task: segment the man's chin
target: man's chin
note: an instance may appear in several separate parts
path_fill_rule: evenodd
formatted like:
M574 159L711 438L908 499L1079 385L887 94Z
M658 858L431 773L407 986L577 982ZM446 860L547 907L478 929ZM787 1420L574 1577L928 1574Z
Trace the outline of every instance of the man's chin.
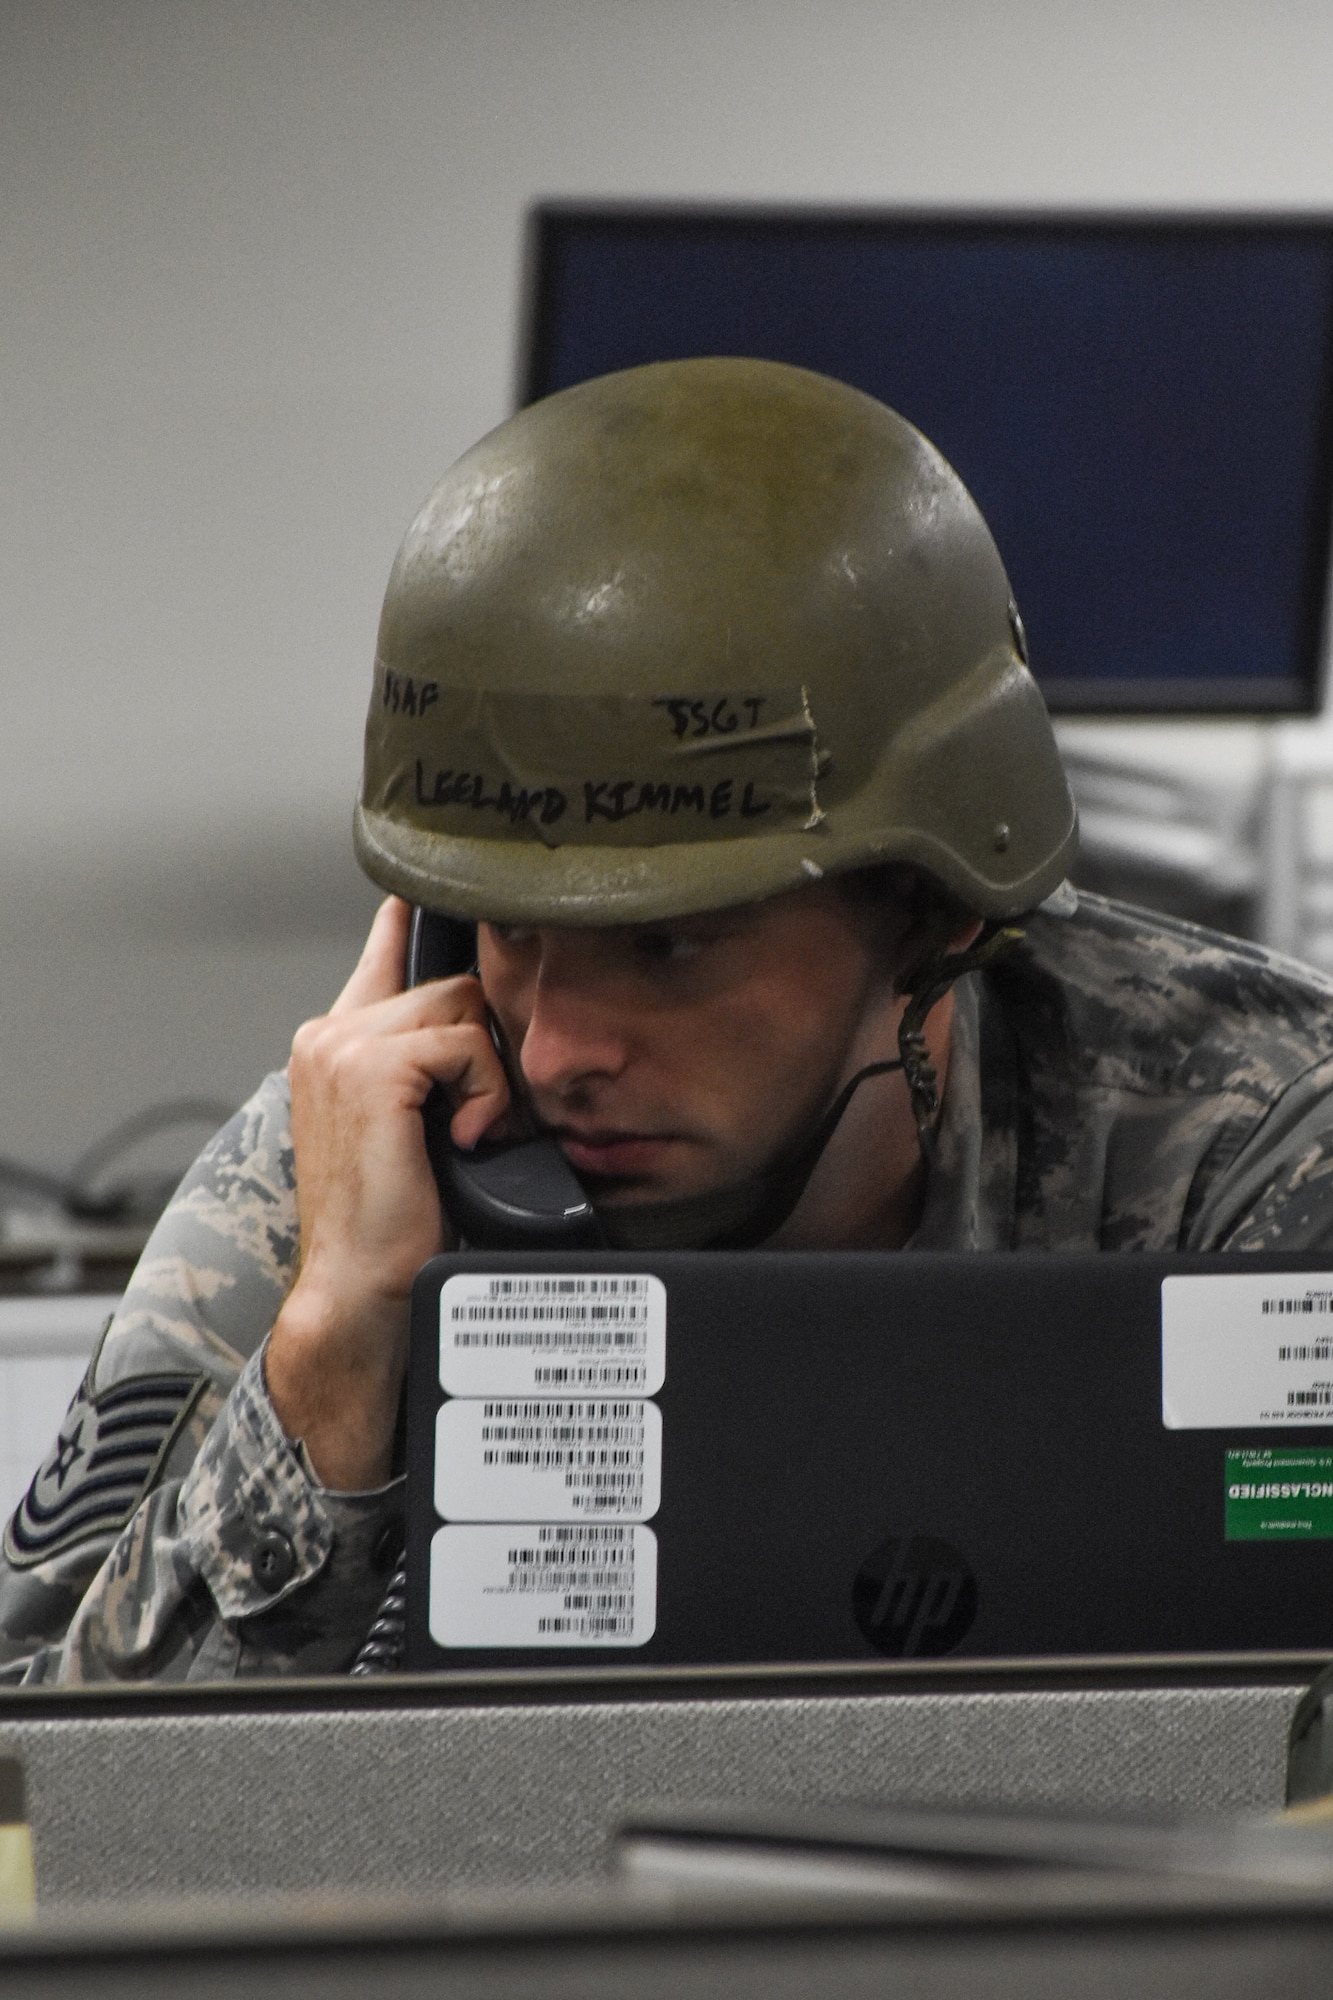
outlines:
M578 1177L596 1207L620 1210L667 1207L724 1199L736 1184L717 1175L692 1177L683 1174L608 1175L579 1170Z
M711 1190L677 1185L650 1177L611 1176L595 1174L584 1171L578 1175L595 1206L616 1209L659 1206L706 1197Z
M721 1185L684 1187L679 1183L622 1182L599 1189L588 1179L584 1180L610 1248L646 1252L703 1248L726 1241L749 1224L763 1200L763 1181L755 1179Z

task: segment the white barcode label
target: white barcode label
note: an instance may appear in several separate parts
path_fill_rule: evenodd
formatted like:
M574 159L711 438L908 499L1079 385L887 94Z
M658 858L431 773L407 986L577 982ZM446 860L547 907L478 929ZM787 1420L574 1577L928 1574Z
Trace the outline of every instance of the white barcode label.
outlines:
M1333 1273L1238 1272L1171 1276L1162 1282L1162 1417L1166 1427L1231 1429L1287 1426L1293 1424L1333 1424Z
M645 1645L656 1629L657 1543L651 1528L617 1523L546 1524L449 1525L437 1530L431 1545L429 1625L432 1638L440 1647L584 1647Z
M647 1274L539 1274L508 1276L461 1274L446 1279L440 1294L440 1386L453 1396L607 1394L653 1395L662 1387L665 1375L666 1295L662 1280Z
M454 1521L565 1520L600 1517L642 1522L656 1513L661 1500L662 1422L657 1405L637 1398L557 1399L518 1398L447 1401L436 1418L435 1503L441 1518Z

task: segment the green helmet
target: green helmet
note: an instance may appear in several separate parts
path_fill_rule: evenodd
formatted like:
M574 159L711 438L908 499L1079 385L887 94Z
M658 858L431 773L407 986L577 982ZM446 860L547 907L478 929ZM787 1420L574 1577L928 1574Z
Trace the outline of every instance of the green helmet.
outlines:
M643 922L755 900L834 872L894 861L921 868L979 916L999 920L1033 907L1061 883L1075 850L1076 818L1001 561L979 511L952 469L920 434L883 404L834 380L777 363L724 358L661 363L597 379L542 400L499 426L456 463L409 529L392 571L381 620L355 835L360 862L377 883L413 902L469 919L558 924Z

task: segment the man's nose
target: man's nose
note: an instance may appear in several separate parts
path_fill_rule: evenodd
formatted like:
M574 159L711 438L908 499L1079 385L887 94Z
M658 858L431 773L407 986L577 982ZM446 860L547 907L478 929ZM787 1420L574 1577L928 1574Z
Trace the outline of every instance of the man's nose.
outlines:
M593 954L565 951L562 941L550 947L544 941L529 1017L519 1054L522 1073L534 1093L565 1094L587 1078L617 1076L626 1064L626 1040L614 1000L597 978Z

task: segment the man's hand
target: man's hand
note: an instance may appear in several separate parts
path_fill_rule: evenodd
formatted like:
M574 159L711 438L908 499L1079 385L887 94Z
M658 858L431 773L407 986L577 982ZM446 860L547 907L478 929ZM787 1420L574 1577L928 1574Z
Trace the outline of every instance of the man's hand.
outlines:
M267 1386L276 1412L288 1436L302 1440L320 1480L332 1489L348 1491L376 1487L389 1477L393 1434L406 1359L409 1292L416 1270L446 1243L438 1198L425 1147L421 1108L434 1083L444 1084L457 1104L451 1134L462 1147L474 1145L509 1106L509 1088L489 1031L481 983L467 976L402 990L409 908L393 897L379 909L358 967L328 1015L302 1025L294 1040L289 1070L301 1245L299 1276L273 1327L266 1356Z

